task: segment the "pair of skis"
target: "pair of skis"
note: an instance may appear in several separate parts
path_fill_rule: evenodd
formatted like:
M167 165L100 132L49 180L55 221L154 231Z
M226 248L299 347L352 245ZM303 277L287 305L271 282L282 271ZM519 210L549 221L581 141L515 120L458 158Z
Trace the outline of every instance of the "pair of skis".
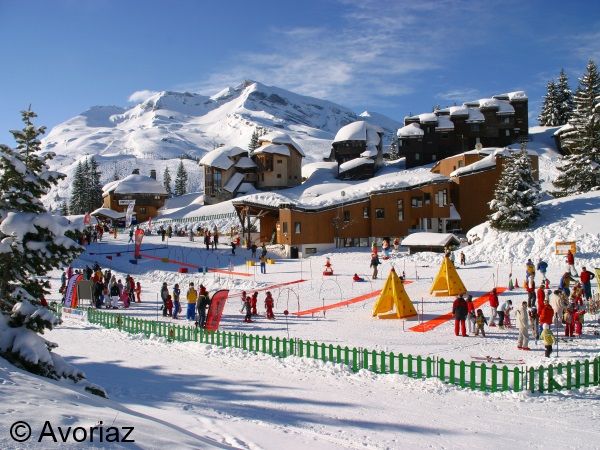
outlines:
M470 356L475 361L480 361L495 364L526 364L525 360L521 359L505 359L501 357L483 356Z

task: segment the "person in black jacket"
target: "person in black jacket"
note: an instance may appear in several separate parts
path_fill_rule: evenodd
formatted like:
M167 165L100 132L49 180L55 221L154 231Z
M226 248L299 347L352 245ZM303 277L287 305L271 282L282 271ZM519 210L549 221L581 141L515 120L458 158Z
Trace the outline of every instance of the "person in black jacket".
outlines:
M465 323L468 313L468 306L466 301L463 297L463 294L460 294L454 301L452 310L455 320L455 335L458 336L459 334L459 327L463 337L467 336L466 332Z

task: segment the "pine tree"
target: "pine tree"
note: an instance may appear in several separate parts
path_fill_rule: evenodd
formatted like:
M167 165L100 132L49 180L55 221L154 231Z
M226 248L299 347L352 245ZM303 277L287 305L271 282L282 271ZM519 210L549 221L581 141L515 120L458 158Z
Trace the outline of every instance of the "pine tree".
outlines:
M541 111L537 121L543 126L556 126L561 125L560 120L559 102L557 86L554 81L549 81L547 84L547 90Z
M258 130L255 128L252 134L249 145L248 144L249 152L251 153L257 148L259 147L258 139L259 137Z
M167 166L163 174L163 184L166 191L169 197L172 197L172 191L171 184L172 182L170 172L168 168Z
M175 196L179 196L183 195L187 193L187 189L188 175L183 164L183 160L181 160L177 170L175 182Z
M73 177L72 184L70 208L70 212L74 215L85 214L84 193L85 188L84 171L81 161L80 160L77 164Z
M570 129L561 135L562 144L569 154L563 158L559 167L560 174L553 183L557 190L552 194L558 197L600 189L600 87L600 75L594 62L590 60L587 65L586 72L580 79L579 85L574 97L575 108L569 121Z
M90 184L89 189L88 208L86 212L91 212L102 206L103 202L102 192L101 175L98 164L93 155L90 159L88 179Z
M82 165L83 178L82 176L82 190L81 194L82 198L82 210L81 215L92 211L89 209L91 205L91 185L92 185L90 177L91 169L90 162L86 157Z
M2 256L0 260L0 355L20 367L38 374L57 379L64 376L79 381L84 375L63 361L61 357L51 352L56 345L45 340L41 335L47 329L52 329L59 321L52 310L41 306L41 298L48 293L49 282L41 279L48 271L68 265L83 249L69 237L69 223L64 217L51 215L42 204L41 199L65 175L48 170L47 161L54 157L53 153L40 153L40 137L45 131L44 127L35 127L31 121L37 115L30 110L22 111L23 130L11 131L17 144L16 149L0 144L0 252Z
M69 215L68 202L65 200L61 203L60 208L61 214L65 216Z
M491 213L488 217L492 227L499 230L512 231L524 230L532 224L538 216L539 212L537 204L539 200L540 190L540 183L534 179L530 159L523 144L521 150L505 159L502 175L496 186L493 200L489 202Z
M399 151L397 138L394 136L392 139L390 144L388 148L388 158L391 160L395 160L399 158Z
M556 104L558 115L558 125L562 125L567 124L571 116L574 107L573 102L573 94L568 84L568 79L563 69L561 69L556 86L557 101Z

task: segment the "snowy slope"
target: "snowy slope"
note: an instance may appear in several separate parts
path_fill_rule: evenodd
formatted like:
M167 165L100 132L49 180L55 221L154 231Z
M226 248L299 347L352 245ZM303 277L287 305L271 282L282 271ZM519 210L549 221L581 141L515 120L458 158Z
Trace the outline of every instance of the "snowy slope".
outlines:
M247 148L253 131L259 126L269 130L284 130L298 143L306 154L305 163L320 161L330 151L331 141L339 128L359 118L351 109L330 102L296 94L286 90L252 81L246 81L234 88L227 88L210 98L196 94L165 91L157 93L129 109L114 106L93 108L54 127L42 142L43 148L58 154L52 166L71 176L79 159L93 155L97 157L105 182L111 180L115 170L121 177L130 174L133 167L139 167L142 174L148 174L151 167L156 169L160 180L165 167L170 167L173 177L179 157L183 155L197 160L217 145L234 145ZM189 191L200 190L202 186L202 176L196 162L190 159L185 161L190 178ZM370 121L382 125L387 135L395 133L396 122L380 114L372 115ZM48 198L55 203L68 196L71 179L67 178Z

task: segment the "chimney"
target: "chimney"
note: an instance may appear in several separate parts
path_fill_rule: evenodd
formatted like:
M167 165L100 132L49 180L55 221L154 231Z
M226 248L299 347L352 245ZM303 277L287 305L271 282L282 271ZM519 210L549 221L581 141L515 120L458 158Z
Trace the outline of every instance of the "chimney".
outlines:
M156 180L157 174L156 176L156 171L155 169L151 169L150 172L150 177L155 180Z

